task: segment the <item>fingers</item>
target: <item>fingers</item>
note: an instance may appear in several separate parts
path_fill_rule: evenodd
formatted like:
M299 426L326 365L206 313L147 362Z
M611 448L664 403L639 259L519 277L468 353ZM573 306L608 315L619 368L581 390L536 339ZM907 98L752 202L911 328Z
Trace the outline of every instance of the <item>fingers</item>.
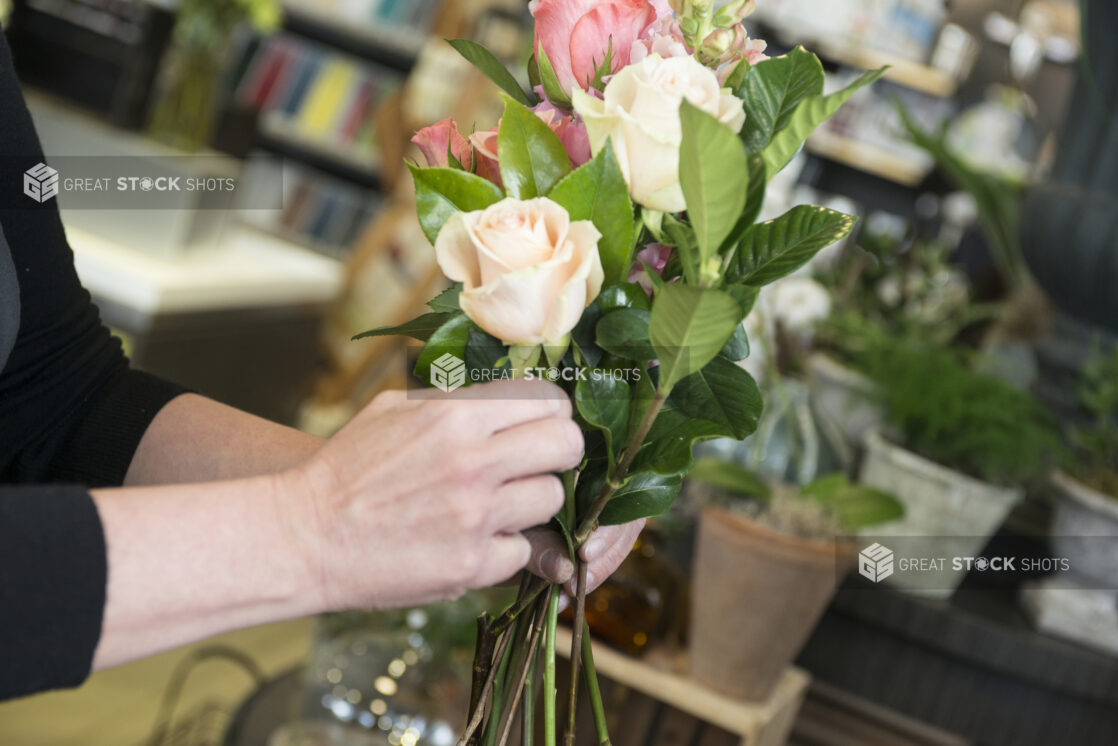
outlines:
M522 570L528 563L531 557L531 550L528 540L520 534L498 535L490 540L486 557L474 580L474 586L480 588L497 584Z
M566 544L556 532L548 528L536 528L525 531L524 535L531 548L531 556L526 569L540 577L553 583L567 583L574 575L574 566L567 554Z
M497 433L490 438L486 447L486 456L494 473L501 482L529 475L564 471L576 467L581 461L584 449L584 440L580 428L569 418L551 418L520 424Z
M499 487L494 494L493 523L493 530L504 533L516 533L529 528L545 524L563 507L565 499L563 486L558 477L548 474L508 482Z
M587 563L587 592L594 590L617 569L631 551L636 540L644 526L646 520L643 519L618 526L604 526L596 530L580 549L580 558ZM567 583L567 591L573 595L576 590L573 579Z
M532 380L517 379L495 382L462 388L452 393L449 398L478 404L479 418L490 432L497 432L531 421L552 418L569 419L573 413L568 395L557 385L536 379Z

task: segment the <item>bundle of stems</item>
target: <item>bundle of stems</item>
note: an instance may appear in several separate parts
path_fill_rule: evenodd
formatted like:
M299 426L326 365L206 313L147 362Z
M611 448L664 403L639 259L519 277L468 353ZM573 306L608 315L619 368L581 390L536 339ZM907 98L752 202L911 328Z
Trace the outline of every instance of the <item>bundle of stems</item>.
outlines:
M524 572L515 602L496 619L485 613L477 621L477 633L468 721L457 746L506 746L519 714L522 746L534 746L535 704L538 681L542 689L544 746L556 746L559 725L557 721L556 636L562 587ZM569 549L575 568L575 603L570 656L570 674L566 689L567 702L566 719L562 729L564 746L574 745L580 679L585 679L599 745L609 746L610 742L586 618L587 568L578 551L597 527L602 509L620 487L636 453L666 400L666 394L656 393L617 466L614 477L606 482L583 518L576 523L574 492L577 471L564 474L566 493L566 525L578 527L570 536Z

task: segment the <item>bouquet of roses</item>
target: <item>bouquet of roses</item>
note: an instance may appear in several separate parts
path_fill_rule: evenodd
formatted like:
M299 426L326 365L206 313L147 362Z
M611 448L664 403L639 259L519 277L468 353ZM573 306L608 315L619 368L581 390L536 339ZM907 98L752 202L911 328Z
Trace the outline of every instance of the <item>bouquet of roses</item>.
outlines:
M453 287L430 302L431 312L397 327L375 329L358 336L406 334L426 342L415 368L416 377L445 390L494 377L545 377L560 384L570 395L586 440L581 467L565 475L566 506L553 520L578 571L565 742L572 743L580 670L585 677L601 742L609 742L585 626L586 571L576 551L596 527L658 515L670 506L692 462L692 444L716 437L744 438L755 429L763 404L757 384L739 364L750 352L743 322L762 287L794 271L851 230L855 218L821 207L802 205L771 221L756 223L767 183L800 149L808 135L881 71L866 73L846 89L826 95L820 60L802 48L770 60L741 25L754 0L735 0L717 8L708 0L532 0L534 51L527 73L534 91L529 94L486 48L464 39L449 42L503 91L505 110L496 128L464 136L450 119L424 129L415 136L428 167L411 166L419 221ZM470 717L460 743L504 744L521 707L525 742L530 744L537 669L542 669L546 746L556 742L555 632L560 589L526 578L515 603L499 617L480 618Z

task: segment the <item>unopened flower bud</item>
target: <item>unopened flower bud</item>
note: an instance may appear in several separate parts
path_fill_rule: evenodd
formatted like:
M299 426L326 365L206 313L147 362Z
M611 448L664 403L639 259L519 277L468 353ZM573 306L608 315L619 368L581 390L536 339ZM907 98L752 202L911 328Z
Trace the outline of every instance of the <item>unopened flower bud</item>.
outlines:
M734 40L734 32L728 29L717 29L706 36L699 48L699 58L705 65L720 60L723 55L732 48Z

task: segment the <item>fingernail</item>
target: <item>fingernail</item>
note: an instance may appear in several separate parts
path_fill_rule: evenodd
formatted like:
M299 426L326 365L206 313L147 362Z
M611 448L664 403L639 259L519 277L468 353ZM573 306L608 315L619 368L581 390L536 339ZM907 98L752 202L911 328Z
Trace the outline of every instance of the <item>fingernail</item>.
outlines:
M587 571L586 578L586 587L588 591L596 587L596 577L593 572Z
M565 593L560 595L560 598L558 604L558 610L560 614L567 609L570 605L570 597Z
M573 575L574 567L570 560L556 549L547 549L540 558L539 563L541 574L546 576L555 583L564 583Z
M600 537L593 537L584 545L584 558L586 562L591 562L598 558L604 551L606 547L606 543L604 539Z

